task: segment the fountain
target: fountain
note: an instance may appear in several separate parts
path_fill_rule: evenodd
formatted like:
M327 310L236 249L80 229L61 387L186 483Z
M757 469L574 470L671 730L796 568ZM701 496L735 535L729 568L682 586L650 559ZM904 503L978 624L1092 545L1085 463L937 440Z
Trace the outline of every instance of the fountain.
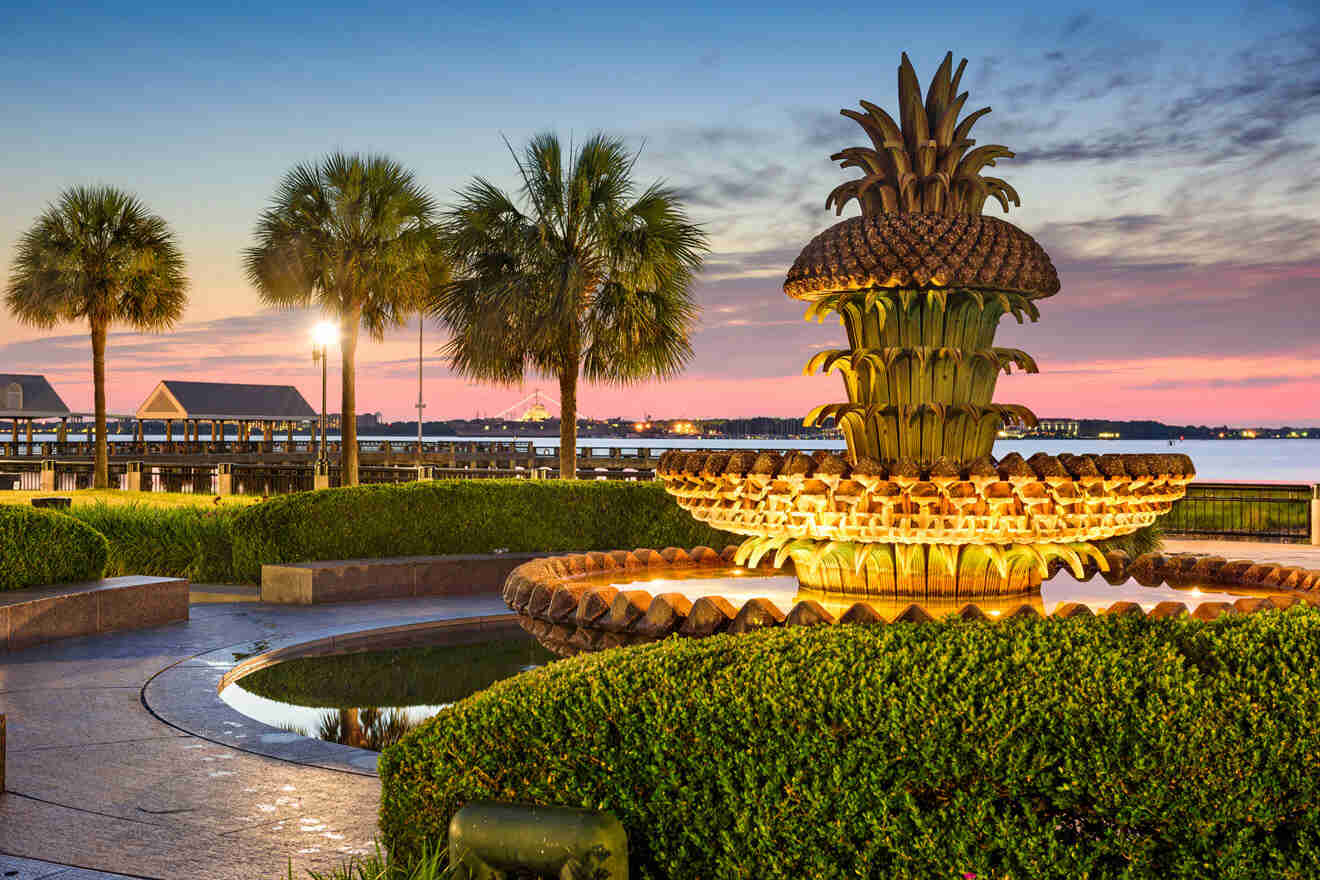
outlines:
M862 126L871 145L846 148L830 158L864 173L831 191L825 205L839 212L855 199L862 212L823 231L804 248L784 280L785 294L807 303L807 320L838 316L849 347L817 353L804 372L840 372L848 401L817 406L806 418L806 425L836 425L846 438L847 452L666 452L656 476L694 518L746 538L738 548L589 554L531 563L511 574L504 595L532 632L561 654L659 637L673 631L694 635L791 623L930 617L932 609L976 616L988 602L994 614L1041 613L1040 587L1063 566L1080 582L1100 572L1111 582L1187 582L1198 562L1141 557L1131 566L1125 554L1096 544L1149 526L1181 497L1196 471L1187 455L1010 455L993 460L992 445L1005 424L1035 425L1036 417L1025 406L992 402L999 372L1038 370L1028 353L992 345L1000 318L1037 321L1039 301L1058 293L1061 285L1049 257L1031 236L1004 220L981 214L990 198L1007 210L1021 201L1011 184L981 171L1014 154L999 144L976 147L969 130L989 107L961 116L967 93L957 93L966 60L954 70L949 52L923 95L906 53L898 69L899 121L869 101L840 112ZM798 583L788 615L766 598L756 596L736 611L727 598L688 590L653 596L634 583L637 573L720 567L727 576L771 573L791 563ZM1199 584L1286 589L1307 580L1303 573L1251 572L1236 565L1226 581L1209 564L1194 572ZM1226 594L1234 602L1262 599Z

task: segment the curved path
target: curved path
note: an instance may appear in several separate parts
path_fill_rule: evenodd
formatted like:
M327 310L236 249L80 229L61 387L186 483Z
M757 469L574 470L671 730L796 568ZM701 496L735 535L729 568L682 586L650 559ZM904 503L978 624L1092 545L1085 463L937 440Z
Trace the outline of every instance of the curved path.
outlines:
M67 640L0 656L0 712L8 715L8 789L0 798L0 877L22 880L104 880L111 875L198 880L265 880L284 877L291 861L295 877L306 878L306 869L324 870L373 845L380 789L370 753L283 733L236 714L214 696L221 675L244 654L354 630L504 614L503 602L493 596L400 600L307 607L242 604L192 604L190 621L153 629ZM1165 552L1197 552L1320 568L1320 548L1295 545L1167 540Z
M68 866L146 878L188 878L192 880L263 880L285 876L291 861L295 878L336 865L352 854L372 850L380 792L371 754L279 732L232 712L213 695L220 677L240 653L318 638L334 633L427 620L468 618L507 613L498 596L386 601L310 607L274 606L250 603L192 605L190 621L152 629L67 640L0 656L0 712L8 716L7 794L0 795L0 877L86 880L100 875Z

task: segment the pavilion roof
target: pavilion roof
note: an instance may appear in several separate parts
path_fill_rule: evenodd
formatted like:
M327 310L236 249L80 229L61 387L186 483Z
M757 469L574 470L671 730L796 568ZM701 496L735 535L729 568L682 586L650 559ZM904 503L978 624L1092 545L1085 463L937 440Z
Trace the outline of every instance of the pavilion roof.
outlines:
M43 375L0 373L0 419L21 418L56 418L68 416L71 411Z
M194 419L207 420L309 420L316 417L316 413L294 386L165 380L160 382L138 409L136 415L139 419L170 420Z

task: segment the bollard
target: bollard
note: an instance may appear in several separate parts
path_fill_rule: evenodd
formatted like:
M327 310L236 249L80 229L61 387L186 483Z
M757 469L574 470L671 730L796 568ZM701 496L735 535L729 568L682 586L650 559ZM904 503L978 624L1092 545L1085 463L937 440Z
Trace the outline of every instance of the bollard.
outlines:
M449 846L450 866L458 880L502 880L508 870L524 870L565 880L626 880L628 871L626 831L611 813L564 807L488 802L474 802L461 807L449 824Z
M318 490L330 488L330 482L329 465L328 461L322 459L315 462L314 477L314 489Z
M1310 543L1315 546L1320 546L1320 484L1313 484L1312 489L1312 498L1310 508Z
M220 496L228 496L232 494L233 486L232 463L219 463L215 466L216 482L216 494Z

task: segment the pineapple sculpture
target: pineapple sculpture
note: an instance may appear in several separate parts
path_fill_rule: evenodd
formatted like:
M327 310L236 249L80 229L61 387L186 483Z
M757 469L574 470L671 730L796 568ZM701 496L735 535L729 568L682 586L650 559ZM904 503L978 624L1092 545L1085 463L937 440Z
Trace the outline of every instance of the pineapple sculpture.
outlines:
M989 454L1004 424L1036 425L1036 418L1025 406L992 402L998 374L1015 366L1034 374L1037 365L1026 352L992 345L1000 318L1037 321L1037 302L1060 291L1059 278L1048 256L1031 235L981 211L992 198L1006 211L1021 200L1009 183L981 171L1014 154L1000 144L976 147L970 129L989 107L961 116L968 95L957 91L967 60L954 69L948 53L924 95L906 53L898 69L899 121L869 101L840 112L860 124L871 144L842 150L830 158L864 173L831 191L825 205L839 212L856 199L862 212L818 234L802 251L784 281L785 294L808 303L807 320L837 315L847 334L848 348L820 352L806 364L806 373L839 371L848 400L814 408L806 425L837 424L847 440L848 461L829 454L674 453L662 458L657 474L680 504L700 520L750 537L739 549L736 561L754 566L769 557L777 567L791 559L803 586L850 595L974 598L1036 591L1056 559L1078 576L1109 566L1092 541L1135 531L1169 509L1195 473L1187 456L1008 456L996 462Z

